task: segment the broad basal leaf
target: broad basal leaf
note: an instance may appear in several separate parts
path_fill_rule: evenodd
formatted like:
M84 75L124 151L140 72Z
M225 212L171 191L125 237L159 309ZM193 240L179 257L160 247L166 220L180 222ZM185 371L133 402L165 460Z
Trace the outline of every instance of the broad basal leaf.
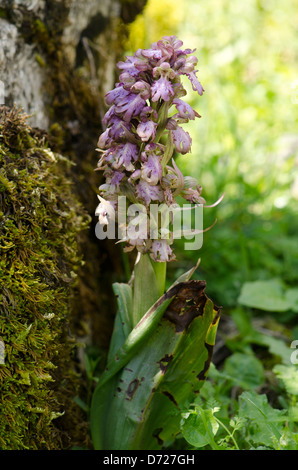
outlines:
M220 311L204 293L205 281L186 281L175 285L148 311L132 331L109 365L106 372L99 382L94 394L91 412L91 426L93 442L96 449L118 450L133 449L158 449L168 446L174 439L180 428L181 411L187 408L199 391L206 377L210 364Z

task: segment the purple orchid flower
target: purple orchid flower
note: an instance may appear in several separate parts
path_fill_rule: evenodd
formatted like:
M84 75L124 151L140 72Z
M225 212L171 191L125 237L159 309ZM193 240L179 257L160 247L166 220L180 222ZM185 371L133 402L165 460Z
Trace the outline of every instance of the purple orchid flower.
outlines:
M149 154L148 159L145 163L143 163L141 171L141 178L142 178L150 184L153 185L157 185L160 180L161 180L162 174L162 168L159 157L156 155L150 155Z
M192 140L188 132L185 131L181 126L177 126L177 128L172 130L171 132L173 137L173 141L176 149L178 153L185 154L189 152L190 152L191 148Z
M192 140L188 133L180 126L200 116L183 98L186 94L181 78L184 74L190 80L193 90L202 95L204 90L196 75L196 67L198 60L192 49L182 49L183 42L175 36L166 36L146 49L138 49L133 56L129 56L117 64L119 71L119 80L114 89L105 94L105 102L109 108L103 118L103 123L106 128L99 138L98 145L101 157L98 163L98 169L103 170L104 182L99 188L104 197L96 213L104 222L107 215L105 209L108 203L114 204L119 195L126 195L130 203L144 204L148 212L150 204L164 202L168 205L174 204L178 195L191 202L202 202L200 186L185 179L172 158L174 149L181 154L190 153ZM171 261L174 257L169 240L149 240L141 239L137 241L127 240L130 249L135 248L142 253L149 252L154 261ZM176 107L177 113L169 115L172 105Z
M152 244L151 251L151 257L156 261L163 262L167 262L173 259L174 259L172 250L167 241L168 240L154 240Z
M124 88L123 84L119 83L120 84L117 84L115 88L107 93L105 96L105 100L107 105L113 105L111 104L116 103L120 100L122 100L130 93Z
M124 173L119 171L116 171L112 172L106 173L106 183L105 183L99 187L100 190L104 192L108 193L112 195L116 193L119 193L120 189L120 184L121 180L125 177Z
M150 120L142 122L137 126L136 132L143 142L146 142L150 140L155 138L156 132L157 123L154 122Z
M200 116L189 104L182 100L178 98L173 99L173 103L176 107L179 114L179 117L185 118L193 120L196 118L194 117L200 117Z

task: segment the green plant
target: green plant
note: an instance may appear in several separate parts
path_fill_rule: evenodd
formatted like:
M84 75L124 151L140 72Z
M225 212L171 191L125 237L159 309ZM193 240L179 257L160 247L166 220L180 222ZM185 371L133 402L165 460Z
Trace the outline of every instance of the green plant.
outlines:
M281 410L273 408L269 403L265 394L261 394L251 391L245 391L238 396L237 411L229 420L220 419L216 415L220 410L220 405L216 402L208 402L203 406L198 404L194 404L191 410L182 414L181 431L184 438L193 448L208 448L214 450L223 450L227 449L236 450L259 450L263 449L272 450L297 450L298 440L298 433L293 431L293 422L286 410Z
M99 220L97 231L98 238L115 237L115 220L122 233L118 236L125 244L124 251L138 250L131 280L128 284L117 283L113 285L118 302L118 308L106 366L95 387L90 410L91 434L95 449L155 449L166 448L174 443L179 430L180 409L198 393L206 378L211 361L220 311L205 294L206 282L190 280L196 266L180 276L166 289L166 270L169 262L176 259L171 246L178 230L175 217L182 212L175 200L179 196L190 203L181 209L189 212L202 206L201 188L196 179L183 175L175 163L174 153L187 154L191 147L191 138L181 125L200 116L195 110L181 99L186 93L180 77L186 75L195 91L202 95L203 88L196 76L195 66L197 61L189 49L181 50L182 42L174 36L166 36L146 50L138 50L133 56L118 64L120 71L119 84L105 96L110 107L103 120L107 128L97 142L101 153L98 168L104 171L105 183L100 186L99 204L96 210ZM202 233L202 228L196 225L193 236ZM185 229L189 236L189 225Z

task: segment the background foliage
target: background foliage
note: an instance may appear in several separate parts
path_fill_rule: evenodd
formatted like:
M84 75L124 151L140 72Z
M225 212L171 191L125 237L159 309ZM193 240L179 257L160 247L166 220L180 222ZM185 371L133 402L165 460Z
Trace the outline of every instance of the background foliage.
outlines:
M187 84L189 101L203 117L187 128L193 139L192 154L178 157L177 162L184 174L192 174L200 181L207 204L214 203L224 192L225 198L217 207L204 210L204 228L208 227L217 219L216 227L205 233L202 250L195 252L184 250L184 242L177 243L178 262L171 264L169 282L201 258L197 279L207 279L207 294L224 309L210 379L203 387L200 399L191 410L186 410L182 422L183 443L196 448L253 448L288 449L297 447L297 385L298 373L292 341L298 338L296 315L298 310L298 276L297 209L298 195L297 70L298 40L295 28L298 12L294 0L281 3L274 0L241 2L228 0L199 3L192 0L165 1L149 0L144 11L131 26L126 48L128 54L139 48L147 47L162 36L175 34L184 41L185 47L196 48L199 59L199 78L205 89L203 97L197 98Z

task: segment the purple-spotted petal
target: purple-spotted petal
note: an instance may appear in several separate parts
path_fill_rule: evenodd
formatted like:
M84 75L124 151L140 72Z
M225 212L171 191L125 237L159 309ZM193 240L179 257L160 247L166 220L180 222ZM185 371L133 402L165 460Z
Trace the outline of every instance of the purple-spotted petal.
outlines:
M115 88L107 93L105 96L105 100L107 105L113 105L111 104L116 103L120 100L123 100L129 93L130 92L126 90L122 84L117 84Z
M152 185L157 185L162 176L162 167L158 156L154 155L149 155L147 161L142 165L141 176L143 179Z
M114 168L118 169L122 166L128 171L134 171L135 169L134 164L138 158L138 148L136 144L133 144L128 142L128 143L120 145L117 149L116 152L116 157L114 162L113 165Z
M161 76L159 80L155 81L152 87L151 88L152 100L153 102L157 102L160 98L165 101L169 101L174 95L174 91L172 83L165 77Z
M157 123L154 122L149 120L150 121L141 122L138 126L136 130L137 133L143 142L145 142L151 139L154 140L156 132L156 129Z

